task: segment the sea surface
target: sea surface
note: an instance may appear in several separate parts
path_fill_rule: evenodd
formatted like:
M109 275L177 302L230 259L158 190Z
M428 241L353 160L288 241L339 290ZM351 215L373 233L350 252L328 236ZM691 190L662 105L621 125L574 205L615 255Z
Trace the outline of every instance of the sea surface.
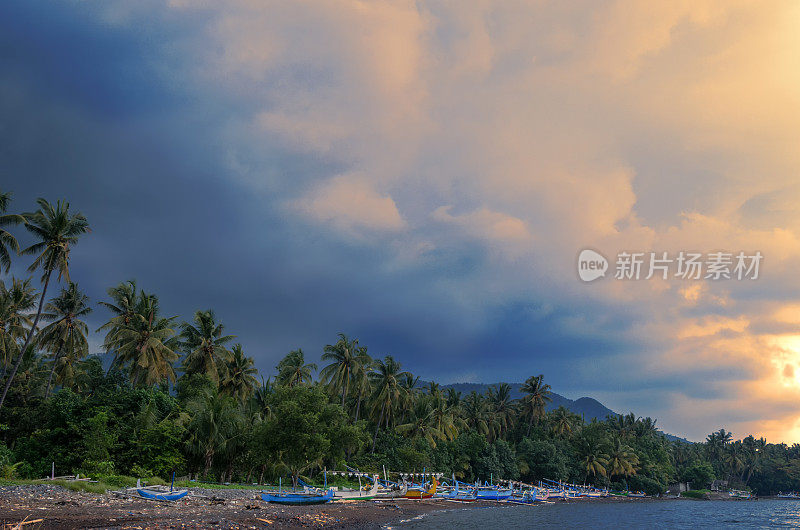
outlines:
M771 500L764 499L756 501L703 501L681 500L649 500L609 503L585 501L526 506L478 507L431 513L393 526L400 529L431 528L485 529L496 528L685 528L800 528L800 500Z

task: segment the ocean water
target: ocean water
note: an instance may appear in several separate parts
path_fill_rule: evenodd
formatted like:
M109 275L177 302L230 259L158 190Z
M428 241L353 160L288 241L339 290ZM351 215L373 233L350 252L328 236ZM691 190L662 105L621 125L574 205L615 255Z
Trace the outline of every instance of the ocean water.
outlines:
M771 500L764 499L757 501L727 501L649 500L609 503L585 501L526 506L520 505L489 507L462 508L451 511L430 513L418 519L406 521L393 527L402 529L433 528L485 529L492 528L648 528L800 528L800 500Z

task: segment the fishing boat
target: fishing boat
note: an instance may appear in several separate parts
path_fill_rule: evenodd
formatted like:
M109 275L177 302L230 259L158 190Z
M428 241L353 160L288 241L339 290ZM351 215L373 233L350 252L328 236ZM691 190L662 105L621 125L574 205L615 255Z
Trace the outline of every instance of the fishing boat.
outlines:
M314 505L327 503L333 499L333 491L329 490L321 493L267 492L262 492L261 497L266 502L284 505Z
M642 498L646 497L646 494L643 492L628 492L627 495L629 497Z
M795 492L791 492L785 493L779 492L777 496L777 498L786 499L800 499L800 494L799 494Z
M476 490L476 495L478 500L492 500L497 501L506 500L510 498L512 494L512 488L505 489L497 487L489 486L487 487L478 487Z
M138 488L137 491L140 496L147 499L166 501L175 501L184 497L188 494L188 490L164 491L147 488Z
M442 498L448 500L452 500L465 502L469 502L477 500L477 494L475 488L465 484L465 488L461 487L462 483L454 480L454 487L440 493L436 493L436 497Z
M580 493L580 497L581 496L592 498L597 498L605 496L604 492L600 491L592 490L588 490Z
M374 498L378 494L379 486L379 475L374 475L372 479L374 484L368 489L348 490L333 490L333 500L346 499L352 499L369 500Z
M389 485L387 488L386 486L379 488L378 492L375 497L377 499L390 499L401 498L405 497L407 490L407 483L398 484L394 483L389 483Z
M729 495L731 498L744 499L749 499L751 498L751 494L749 491L735 490L730 490Z
M142 487L141 481L137 479L136 490L141 497L152 500L169 501L176 501L184 497L188 494L188 489L175 490L173 487L174 483L174 473L173 475L173 481L168 489L166 486L148 486Z
M435 477L429 486L426 490L423 485L411 487L408 487L405 495L404 496L405 498L414 499L423 499L430 498L434 496L437 490L438 483Z

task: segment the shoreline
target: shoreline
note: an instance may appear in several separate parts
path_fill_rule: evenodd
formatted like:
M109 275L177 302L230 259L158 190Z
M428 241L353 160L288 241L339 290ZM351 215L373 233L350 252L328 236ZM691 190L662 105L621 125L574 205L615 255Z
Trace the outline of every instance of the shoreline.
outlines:
M363 501L345 500L323 505L297 507L268 504L262 501L256 489L191 489L188 497L174 503L149 501L136 496L118 496L111 492L100 494L71 491L55 484L0 486L0 524L17 523L25 519L43 519L30 528L125 528L129 529L160 528L238 528L243 526L250 528L393 528L433 512L496 507L524 509L526 505L489 501L462 502L443 499L406 500L394 499ZM556 503L590 503L597 504L647 502L695 499L606 497L602 498L580 498L550 501Z

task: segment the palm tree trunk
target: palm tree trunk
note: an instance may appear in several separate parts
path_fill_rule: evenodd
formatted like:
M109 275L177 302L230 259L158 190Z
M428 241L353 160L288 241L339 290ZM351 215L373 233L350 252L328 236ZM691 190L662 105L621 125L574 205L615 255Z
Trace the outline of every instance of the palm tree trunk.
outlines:
M362 397L360 393L359 395L357 405L355 413L355 418L354 422L358 423L358 418L360 409L360 405L362 400Z
M52 272L51 268L47 273L40 298L36 316L31 328L11 371L8 376L7 381L2 394L0 397L0 409L1 409L11 385L34 334L42 313L44 301Z
M54 358L54 360L48 380L47 386L46 388L45 399L49 398L49 394L55 370L63 348L63 340L61 345L59 343L59 347Z
M385 402L381 407L381 412L378 423L377 424L372 447L372 453L376 452L375 451L376 442L379 429L380 429L381 423L383 419L383 415L385 406Z
M348 368L345 372L345 379L342 394L342 401L341 405L343 409L345 406L345 400L348 388L349 380L349 370Z
M203 477L206 478L210 470L213 460L213 451L211 450L207 450L205 454L205 466L204 470Z

